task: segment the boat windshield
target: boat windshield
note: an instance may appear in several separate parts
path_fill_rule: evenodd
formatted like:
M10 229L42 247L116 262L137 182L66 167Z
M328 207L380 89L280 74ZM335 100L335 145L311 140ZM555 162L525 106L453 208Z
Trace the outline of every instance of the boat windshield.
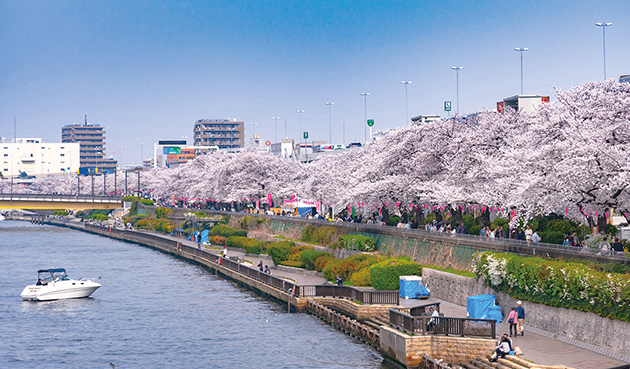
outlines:
M70 279L67 274L65 269L61 268L57 269L39 270L38 273L38 279L43 282L47 282L63 280L68 280Z

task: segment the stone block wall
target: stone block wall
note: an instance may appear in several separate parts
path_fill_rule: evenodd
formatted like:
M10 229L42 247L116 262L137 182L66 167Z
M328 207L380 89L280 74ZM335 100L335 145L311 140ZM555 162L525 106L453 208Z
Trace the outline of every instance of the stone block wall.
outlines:
M496 340L481 338L456 337L432 335L411 336L396 330L392 328L383 326L380 330L380 338L381 352L385 355L403 364L408 368L414 368L420 366L423 353L435 359L443 359L445 363L458 364L480 356L485 356L490 354L496 346Z
M361 321L367 320L385 314L389 314L389 308L396 307L395 305L360 305L346 299L330 298L313 298L317 303L341 312L354 318Z
M552 338L607 355L620 360L630 361L630 323L606 318L593 313L529 302L523 300L522 305L526 311L525 330ZM495 295L497 304L501 306L501 311L505 318L512 307L516 305L517 300L502 292L497 291L472 278L451 274L431 269L423 268L423 281L431 291L433 297L463 306L467 305L466 297L474 295L485 294Z

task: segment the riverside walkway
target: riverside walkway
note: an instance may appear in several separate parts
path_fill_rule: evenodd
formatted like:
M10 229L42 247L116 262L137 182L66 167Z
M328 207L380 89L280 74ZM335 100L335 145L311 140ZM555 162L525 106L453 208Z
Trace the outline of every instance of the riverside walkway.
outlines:
M536 363L550 365L560 365L578 369L604 368L611 368L629 364L626 362L617 360L607 356L599 354L590 350L567 343L529 331L525 322L525 336L512 338L513 346L519 346L523 352L522 358ZM329 283L324 278L314 275L290 271L279 271L267 255L252 255L236 249L229 249L228 257L242 258L251 262L255 265L261 260L272 269L272 273L277 277L284 278L298 285L315 285ZM399 306L411 307L436 302L440 302L441 310L446 316L466 318L466 307L433 298L427 300L409 300L399 299ZM156 232L142 231L144 233L167 240L177 242L188 247L197 248L197 244L179 237L174 237ZM508 333L508 324L504 322L497 325L497 334ZM81 223L71 222L76 224L71 228L84 229ZM54 225L62 225L69 222L47 222ZM209 251L219 254L223 248L217 248Z

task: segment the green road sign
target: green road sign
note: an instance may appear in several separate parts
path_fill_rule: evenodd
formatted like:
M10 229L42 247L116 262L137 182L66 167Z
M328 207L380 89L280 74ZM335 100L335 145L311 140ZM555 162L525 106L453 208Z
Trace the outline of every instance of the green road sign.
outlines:
M448 112L452 111L451 110L451 101L445 101L444 104L444 110Z
M370 128L371 127L374 125L374 121L373 119L369 119L368 121L367 119L367 124Z
M303 132L303 137L304 139L308 139L308 132Z

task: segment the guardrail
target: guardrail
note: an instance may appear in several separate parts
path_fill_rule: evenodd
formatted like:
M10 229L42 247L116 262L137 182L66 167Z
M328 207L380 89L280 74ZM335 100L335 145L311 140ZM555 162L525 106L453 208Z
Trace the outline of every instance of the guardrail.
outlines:
M363 290L348 286L326 285L318 285L314 286L300 286L300 297L336 297L347 298L351 300L359 301L365 304L373 304L398 305L399 301L399 290Z
M90 228L117 234L122 235L126 235L132 240L140 242L144 240L150 240L158 245L189 253L203 258L256 280L293 295L299 294L300 286L290 281L285 280L244 265L212 253L204 249L184 245L179 241L165 238L158 235L154 235L142 232L129 230L123 230L96 225L88 224L84 224L85 228Z
M69 195L47 194L8 194L4 193L0 195L0 200L9 201L31 201L54 202L87 202L110 203L122 203L122 196L103 196L81 195Z
M543 255L547 252L554 251L563 253L567 256L574 257L585 257L608 258L630 260L630 252L610 251L602 255L599 249L566 246L541 242L537 243L522 240L506 238L493 238L485 236L429 231L422 229L400 228L385 226L370 225L361 223L345 222L333 222L326 220L289 217L248 213L240 213L212 210L204 210L208 213L223 215L255 216L273 220L280 220L300 224L338 227L347 229L351 231L375 234L384 234L408 238L424 238L442 242L475 247L482 249L505 251L529 255Z
M437 334L467 336L474 336L496 338L496 321L489 319L475 319L465 318L422 316L414 316L404 312L396 308L389 308L390 324L395 328L403 331L409 334Z

